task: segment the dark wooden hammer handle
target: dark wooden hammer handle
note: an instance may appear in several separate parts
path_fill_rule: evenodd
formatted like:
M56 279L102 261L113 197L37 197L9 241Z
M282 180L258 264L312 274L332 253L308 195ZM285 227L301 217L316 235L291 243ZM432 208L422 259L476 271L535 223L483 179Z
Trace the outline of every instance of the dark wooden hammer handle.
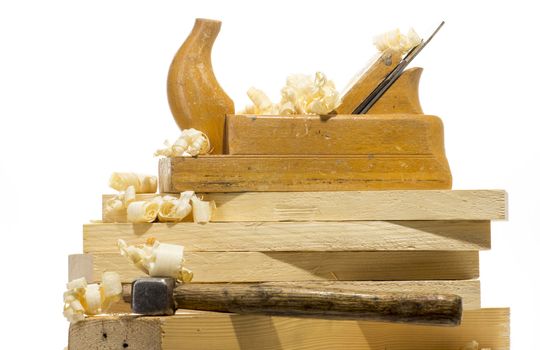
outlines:
M328 288L320 288L298 287L288 285L242 284L185 284L176 287L174 291L174 300L177 308L226 312L272 315L368 320L392 322L440 325L459 325L462 312L462 302L460 297L456 295L419 294L407 293L364 293Z

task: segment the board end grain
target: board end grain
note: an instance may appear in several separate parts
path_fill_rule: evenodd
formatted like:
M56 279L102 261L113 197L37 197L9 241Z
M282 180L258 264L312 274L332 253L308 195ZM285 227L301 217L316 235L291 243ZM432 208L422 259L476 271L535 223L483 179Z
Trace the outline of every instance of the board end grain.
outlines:
M90 283L94 281L93 268L93 259L92 255L88 254L73 254L68 256L68 281L83 277Z
M77 323L70 325L69 334L69 350L82 350L95 349L118 350L161 350L161 323L159 318L124 316L108 316L106 317L93 317Z
M171 158L160 158L158 168L159 189L160 193L174 192L173 191L171 180Z

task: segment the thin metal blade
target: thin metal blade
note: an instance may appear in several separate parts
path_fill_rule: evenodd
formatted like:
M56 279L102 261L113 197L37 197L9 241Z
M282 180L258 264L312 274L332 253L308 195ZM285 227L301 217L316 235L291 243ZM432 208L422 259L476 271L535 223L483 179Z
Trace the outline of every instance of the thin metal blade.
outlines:
M411 49L400 62L383 80L353 112L353 114L365 114L393 84L400 76L409 63L413 60L432 39L445 23L443 20L426 41L422 40L420 44Z

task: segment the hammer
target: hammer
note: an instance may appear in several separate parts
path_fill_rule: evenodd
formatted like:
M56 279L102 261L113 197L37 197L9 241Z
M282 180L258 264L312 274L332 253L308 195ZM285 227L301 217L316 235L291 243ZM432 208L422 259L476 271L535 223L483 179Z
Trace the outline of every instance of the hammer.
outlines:
M147 277L138 279L132 283L131 288L124 291L124 299L131 301L132 312L144 315L173 315L176 309L184 309L251 314L358 320L368 320L389 322L455 326L460 324L462 311L462 301L460 296L452 295L408 293L364 293L329 287L320 288L303 286L299 284L283 283L227 284L207 284L191 283L175 285L174 278Z

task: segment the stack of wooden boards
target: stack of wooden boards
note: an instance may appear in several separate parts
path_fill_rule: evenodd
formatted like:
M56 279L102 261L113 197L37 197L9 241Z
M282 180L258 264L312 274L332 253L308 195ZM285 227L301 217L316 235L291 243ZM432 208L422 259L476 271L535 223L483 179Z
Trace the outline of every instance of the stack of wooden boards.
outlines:
M195 128L207 134L213 147L212 155L161 159L159 169L160 192L172 194L190 190L216 202L217 210L210 224L186 223L126 224L126 213L103 214L102 223L84 225L84 255L70 257L70 279L83 276L96 282L104 271L118 271L126 284L142 274L117 252L116 241L121 238L129 244L142 244L151 236L162 242L181 244L186 248L186 267L193 270L195 283L258 283L306 285L369 292L410 292L459 294L462 298L465 311L459 327L440 327L339 320L243 315L182 310L169 317L110 316L89 318L70 327L69 349L249 349L270 350L285 349L456 350L474 339L484 348L495 350L509 349L509 309L480 309L479 252L490 248L490 221L506 217L506 195L504 191L451 191L452 177L444 149L443 125L439 117L423 115L418 96L418 85L421 69L406 71L370 110L370 115L349 115L401 61L401 52L387 50L359 77L344 96L336 115L312 116L225 115L234 111L233 103L216 81L210 61L211 46L219 31L220 22L198 19L192 32L175 57L169 71L168 94L171 110L181 129ZM121 304L116 311L129 311L129 305Z
M498 190L399 190L393 191L207 193L204 197L217 203L217 210L211 223L203 225L188 222L139 224L125 223L125 212L112 216L104 213L101 223L84 225L84 255L70 257L71 277L85 276L95 282L104 270L118 271L126 284L142 274L117 252L116 243L120 238L131 244L143 243L148 237L156 237L159 241L184 245L186 249L186 266L194 271L194 282L269 283L279 282L325 286L329 285L358 291L410 291L459 294L463 299L464 311L462 323L459 327L435 327L356 321L241 315L181 310L169 317L137 317L122 315L89 318L70 327L69 349L206 349L378 349L456 350L473 339L482 347L494 350L509 349L509 309L482 309L480 300L479 251L490 249L490 221L506 218L506 192ZM123 303L115 311L129 311L129 305Z

